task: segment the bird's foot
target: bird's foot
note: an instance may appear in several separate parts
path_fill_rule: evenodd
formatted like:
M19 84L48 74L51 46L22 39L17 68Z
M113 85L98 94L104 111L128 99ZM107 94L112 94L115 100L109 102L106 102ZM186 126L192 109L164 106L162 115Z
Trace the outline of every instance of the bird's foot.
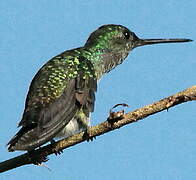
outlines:
M62 154L63 153L63 149L59 149L57 150L54 146L53 151L56 156ZM53 138L50 142L52 146L55 142L56 142Z
M54 153L56 156L62 154L63 152L63 150L54 150Z
M92 140L96 139L96 136L93 137L92 135L91 137L88 131L88 128L85 132L84 130L83 139L87 140L87 142L94 141Z
M124 103L120 103L122 104L117 104L111 108L109 112L109 116L107 120L111 125L112 127L114 123L124 118L125 111L123 110L125 109L115 112L113 112L113 109L119 106L128 107L128 105Z
M35 150L30 150L32 151L28 151L30 162L31 160L34 165L40 165L38 166L43 165L43 162L46 162L50 159L46 156L48 155L40 154L38 158L38 156L35 156L34 151Z

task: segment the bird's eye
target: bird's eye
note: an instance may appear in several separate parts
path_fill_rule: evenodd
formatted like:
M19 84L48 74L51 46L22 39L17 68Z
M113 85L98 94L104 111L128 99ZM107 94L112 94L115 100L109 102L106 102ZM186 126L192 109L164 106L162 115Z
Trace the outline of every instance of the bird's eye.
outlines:
M126 31L123 33L126 39L129 39L130 37L130 33L127 31Z

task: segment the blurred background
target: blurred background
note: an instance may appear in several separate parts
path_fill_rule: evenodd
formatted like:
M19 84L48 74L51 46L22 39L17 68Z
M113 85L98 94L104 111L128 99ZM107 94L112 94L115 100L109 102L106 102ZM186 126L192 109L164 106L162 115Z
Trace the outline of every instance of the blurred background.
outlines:
M183 0L177 1L169 0L165 1L161 0L151 1L139 0L135 1L125 0L95 0L91 1L61 0L54 1L38 0L0 0L0 63L0 112L1 116L0 127L0 162L23 153L19 152L11 153L7 152L6 144L15 133L23 112L25 99L31 80L40 67L49 59L65 50L83 46L91 32L104 24L120 24L125 26L142 38L190 38L196 41L196 30L195 15L196 0ZM52 169L51 173L47 168L30 165L17 168L2 174L0 178L4 180L21 179L35 180L44 179L70 179L75 180L82 179L86 180L111 179L115 180L122 179L153 180L163 180L167 179L178 180L196 179L196 130L196 102L189 102L151 116L138 122L106 134L89 143L85 142L65 150L61 156L50 155L50 160L45 164ZM106 120L110 108L117 103L127 103L130 107L126 110L127 112L159 100L196 84L195 74L196 60L195 41L190 43L176 44L164 44L142 47L133 50L124 63L108 74L99 82L95 111L92 115L92 126Z

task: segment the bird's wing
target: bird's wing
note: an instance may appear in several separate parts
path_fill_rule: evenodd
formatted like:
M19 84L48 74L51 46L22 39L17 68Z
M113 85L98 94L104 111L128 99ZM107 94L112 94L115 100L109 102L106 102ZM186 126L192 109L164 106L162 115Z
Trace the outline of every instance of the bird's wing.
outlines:
M27 96L25 108L22 120L19 124L19 126L22 126L21 130L10 140L8 149L11 151L14 150L28 150L33 149L49 141L73 118L77 111L81 108L85 109L87 115L92 112L94 107L95 93L97 85L95 78L92 64L89 61L82 57L67 57L57 56L51 60L38 71L32 82Z
M91 62L82 57L80 57L81 66L83 70L79 71L79 75L77 79L76 80L76 96L77 102L79 102L82 107L84 114L88 117L89 117L89 113L94 111L95 93L97 90L97 79L95 78L95 74L93 66Z

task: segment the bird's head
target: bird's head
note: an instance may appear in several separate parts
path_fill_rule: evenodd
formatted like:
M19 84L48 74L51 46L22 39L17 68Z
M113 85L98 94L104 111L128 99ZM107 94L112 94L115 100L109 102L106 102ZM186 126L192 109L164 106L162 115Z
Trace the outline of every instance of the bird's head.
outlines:
M120 25L115 25L112 24L108 25L104 25L100 27L95 31L91 34L86 43L85 46L90 47L108 52L112 52L129 51L134 47L134 43L139 39L135 34L125 27Z
M135 33L131 31L127 28L121 25L107 24L109 25L104 25L100 27L92 33L91 34L88 39L85 45L85 47L90 49L95 52L97 51L104 56L105 61L104 61L106 72L110 71L113 68L117 65L121 63L127 56L131 50L137 47L147 45L162 43L172 43L185 42L192 41L189 39L140 39Z
M92 33L91 34L88 39L85 45L86 46L92 46L98 49L102 49L118 51L124 51L122 50L130 51L130 50L139 46L149 45L153 44L164 43L173 43L184 42L193 41L189 39L140 39L135 33L131 31L127 28L121 25L107 24L109 25L104 25L100 27Z

